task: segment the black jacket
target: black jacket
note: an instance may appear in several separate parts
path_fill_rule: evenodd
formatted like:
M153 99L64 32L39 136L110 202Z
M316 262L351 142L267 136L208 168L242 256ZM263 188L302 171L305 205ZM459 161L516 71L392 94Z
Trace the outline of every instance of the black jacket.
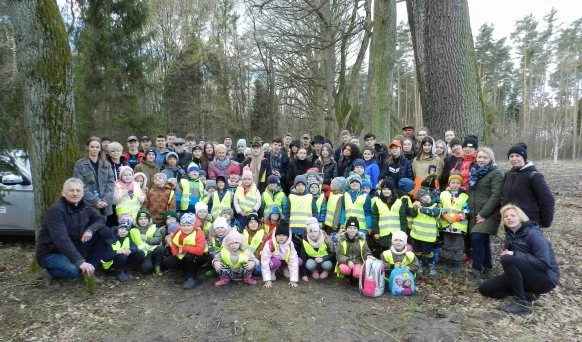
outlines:
M392 160L393 158L388 157L381 166L380 174L379 179L381 181L389 177L393 179L394 184L397 186L400 179L405 178L414 179L414 176L411 163L408 159L403 156L399 156L398 160Z
M315 161L314 166L318 169L319 173L323 173L323 184L331 184L331 180L335 177L336 177L337 171L337 166L336 161L332 160L328 163L324 165L322 165L323 163L321 159L322 158L320 158Z
M543 227L550 227L553 220L555 201L553 195L546 182L543 176L530 161L524 166L517 170L513 169L507 172L504 176L502 205L510 203L514 204L521 208L526 214L530 220L538 222Z
M40 263L50 254L62 254L78 267L85 261L84 257L78 251L77 246L81 245L81 238L86 231L90 231L94 237L98 234L104 236L110 237L109 229L105 225L105 220L93 207L87 206L83 200L76 206L66 201L65 197L61 197L58 201L49 208L47 215L38 235L36 249L36 260Z

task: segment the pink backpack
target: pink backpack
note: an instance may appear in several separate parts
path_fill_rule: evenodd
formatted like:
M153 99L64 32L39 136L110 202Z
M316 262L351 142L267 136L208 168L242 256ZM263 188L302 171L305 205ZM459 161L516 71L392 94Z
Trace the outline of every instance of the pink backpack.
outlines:
M359 282L359 289L362 295L370 297L376 297L380 296L384 293L386 285L385 284L385 278L384 263L377 259L366 259L363 265L360 273Z

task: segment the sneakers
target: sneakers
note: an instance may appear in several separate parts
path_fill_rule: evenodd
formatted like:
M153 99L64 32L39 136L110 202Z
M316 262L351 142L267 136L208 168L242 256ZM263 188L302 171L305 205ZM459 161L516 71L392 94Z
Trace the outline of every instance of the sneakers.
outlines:
M186 290L194 288L196 285L197 284L196 279L192 278L194 277L189 277L183 284L183 289Z
M161 271L161 267L160 265L156 265L154 268L154 273L155 275L160 277L163 276L163 272Z
M121 282L124 282L129 280L130 279L126 272L122 271L116 275L116 279Z
M432 277L436 276L437 275L436 266L435 264L430 264L429 267L429 276Z
M227 276L221 276L219 280L214 283L215 286L222 286L228 284L230 282L230 278Z
M254 285L258 282L252 278L252 273L250 273L243 278L243 282L246 284L250 285Z
M525 315L530 314L532 311L531 306L533 305L529 301L523 300L517 297L512 297L501 304L499 308L503 311L510 314Z
M40 273L45 287L51 289L59 288L60 286L60 284L54 280L54 279L46 269L42 269Z

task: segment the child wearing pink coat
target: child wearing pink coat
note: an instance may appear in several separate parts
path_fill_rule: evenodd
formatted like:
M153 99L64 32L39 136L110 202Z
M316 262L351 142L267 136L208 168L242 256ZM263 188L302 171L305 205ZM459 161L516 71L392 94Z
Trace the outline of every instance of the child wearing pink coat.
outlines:
M280 221L277 226L270 240L265 243L261 255L261 270L265 288L272 288L272 281L276 280L275 271L283 267L283 275L289 279L289 284L293 287L298 287L299 273L299 268L302 264L302 260L298 256L292 241L289 225L286 221Z

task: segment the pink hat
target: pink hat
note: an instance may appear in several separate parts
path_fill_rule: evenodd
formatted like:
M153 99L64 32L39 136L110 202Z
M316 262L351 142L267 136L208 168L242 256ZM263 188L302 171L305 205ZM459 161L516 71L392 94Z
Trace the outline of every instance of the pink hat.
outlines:
M228 174L235 174L240 175L240 168L237 164L233 163L232 163L229 168L228 170Z
M245 166L243 169L242 177L243 181L245 179L253 179L253 175L252 172L248 166Z

